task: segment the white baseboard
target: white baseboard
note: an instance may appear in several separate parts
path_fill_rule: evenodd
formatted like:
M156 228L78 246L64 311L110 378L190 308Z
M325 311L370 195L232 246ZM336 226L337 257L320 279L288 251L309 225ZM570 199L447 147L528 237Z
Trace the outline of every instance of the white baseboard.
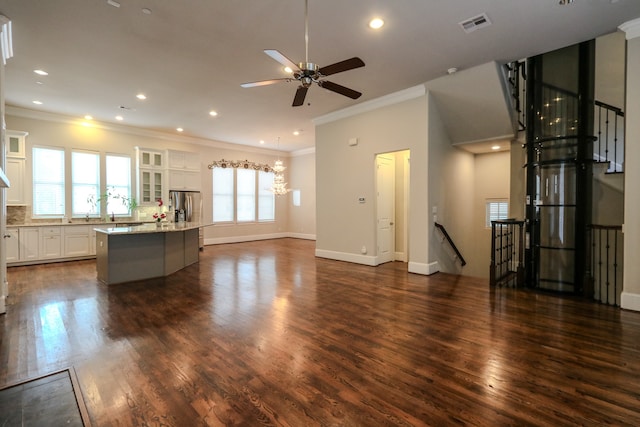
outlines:
M293 233L292 233L287 233L287 237L294 238L302 239L307 240L316 240L316 235L314 234Z
M318 257L330 259L355 263L360 264L372 266L376 266L376 257L372 256L363 255L350 253L347 253L317 249L316 248L315 255Z
M408 272L425 275L430 275L440 271L438 261L426 264L424 263L411 262L411 260L408 264Z
M296 238L308 240L315 240L315 235L308 234L294 233L282 232L284 233L276 233L255 235L223 237L217 238L207 238L203 241L205 245L210 245L234 243L248 242L252 241L267 240L285 238Z
M640 294L636 294L625 292L621 292L621 308L636 311L640 311Z
M395 261L406 262L406 257L404 252L395 252L394 257L395 257L394 259Z

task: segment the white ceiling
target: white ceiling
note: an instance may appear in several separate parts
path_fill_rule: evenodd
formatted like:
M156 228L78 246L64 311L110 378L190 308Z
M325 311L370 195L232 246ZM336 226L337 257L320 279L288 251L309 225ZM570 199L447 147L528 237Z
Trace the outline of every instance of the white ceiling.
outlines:
M640 0L578 0L564 7L555 0L309 0L309 60L323 66L358 55L367 66L331 76L327 79L364 93L355 101L316 86L310 88L304 107L290 107L297 85L293 82L246 89L239 86L242 82L285 77L280 64L263 53L263 49L277 49L296 63L304 61L304 0L116 0L122 5L117 9L103 0L0 0L0 12L12 20L14 57L8 61L5 76L7 105L80 117L89 114L99 121L115 123L115 115L124 115L122 124L173 133L178 126L185 128L184 134L205 139L256 146L264 139L266 148L275 148L279 136L281 150L294 151L314 146L313 118L435 79L454 66L462 70L491 61L505 62L546 52L615 31L617 26L640 16ZM466 35L457 23L486 12L493 25ZM379 31L370 30L366 23L374 16L382 17L387 24ZM50 76L38 77L32 70L45 69ZM143 91L149 99L140 102L134 95ZM212 108L220 114L213 119L208 113ZM299 137L292 134L294 129L303 131ZM152 10L150 15L142 13L143 7ZM31 101L40 100L44 104L37 106Z

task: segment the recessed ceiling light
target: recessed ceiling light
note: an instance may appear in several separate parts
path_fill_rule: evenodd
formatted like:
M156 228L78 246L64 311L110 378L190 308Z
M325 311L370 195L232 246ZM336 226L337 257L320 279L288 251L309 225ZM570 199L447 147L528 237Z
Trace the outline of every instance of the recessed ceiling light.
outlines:
M44 83L41 81L36 81L36 84L41 85Z
M493 150L499 150L501 147L499 145L495 145L490 148Z
M260 140L259 142L260 144L264 144L266 142L264 140Z
M152 10L148 8L142 8L142 13L147 15L151 15L152 14Z
M147 98L145 94L140 93L136 95L136 99L137 98L140 100L145 100Z
M293 132L293 135L297 136L301 133L300 132L296 130L296 131Z
M178 132L182 132L185 130L181 127L177 127L176 130Z
M377 29L381 28L384 24L384 22L382 19L378 18L373 18L369 23L369 27L373 29Z
M215 110L211 110L209 113L209 115L214 117L218 115L218 114Z
M42 76L47 76L48 74L49 73L45 71L40 69L36 69L35 71L34 69L34 74L35 73Z
M118 121L122 121L124 120L123 116L119 115L115 116L115 119Z
M32 104L41 105L43 104L42 102L38 100L31 101L34 103Z
M84 118L86 120L91 120L94 118L90 115L85 115Z
M293 71L290 67L286 66L288 67L284 67L284 71L289 74L292 74L293 72Z
M109 4L111 6L118 8L120 7L120 3L114 0L107 0L107 4Z

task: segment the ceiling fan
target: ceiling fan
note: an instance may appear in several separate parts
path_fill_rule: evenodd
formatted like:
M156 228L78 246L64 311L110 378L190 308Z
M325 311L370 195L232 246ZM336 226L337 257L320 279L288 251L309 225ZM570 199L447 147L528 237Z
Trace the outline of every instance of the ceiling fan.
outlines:
M357 91L327 80L323 80L324 77L364 66L364 62L359 58L355 57L326 66L322 67L309 61L308 56L308 0L305 0L305 62L296 64L277 50L273 49L264 50L264 52L279 63L292 70L293 75L290 77L244 83L241 86L246 88L269 85L281 82L289 82L296 80L300 82L300 86L297 88L292 105L293 107L303 105L309 87L314 83L323 88L354 99L359 98L362 94Z

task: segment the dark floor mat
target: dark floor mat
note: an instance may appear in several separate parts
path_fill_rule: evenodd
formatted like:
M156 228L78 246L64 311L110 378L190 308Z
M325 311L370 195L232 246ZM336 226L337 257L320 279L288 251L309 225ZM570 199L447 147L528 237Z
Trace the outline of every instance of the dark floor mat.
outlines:
M73 369L66 369L48 375L16 384L0 389L0 426L73 426L86 427L90 426L85 405Z

